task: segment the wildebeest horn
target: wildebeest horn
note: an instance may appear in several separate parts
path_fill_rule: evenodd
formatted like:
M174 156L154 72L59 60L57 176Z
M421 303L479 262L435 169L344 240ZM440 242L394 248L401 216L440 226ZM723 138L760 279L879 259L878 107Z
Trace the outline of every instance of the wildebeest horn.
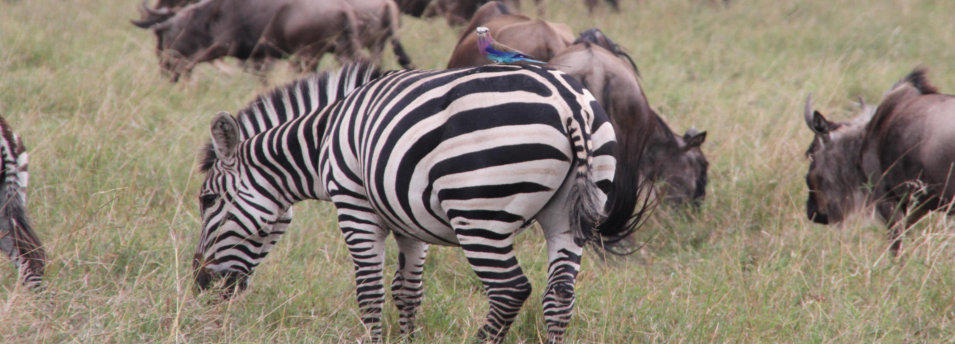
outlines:
M131 23L136 26L144 29L148 29L159 23L163 22L174 15L173 11L167 8L159 9L153 9L148 7L147 4L148 0L144 0L140 6L140 10L145 18L141 20L130 20Z
M860 109L865 109L866 105L864 98L860 95L859 95L857 99L859 104Z
M141 4L141 9L145 12L151 15L156 16L166 16L171 14L171 10L168 8L159 9L155 9L149 8L147 4L148 0L144 0Z
M804 118L806 122L806 123L811 129L813 126L812 124L813 120L813 111L811 101L812 103L812 96L811 91L807 96L804 107Z

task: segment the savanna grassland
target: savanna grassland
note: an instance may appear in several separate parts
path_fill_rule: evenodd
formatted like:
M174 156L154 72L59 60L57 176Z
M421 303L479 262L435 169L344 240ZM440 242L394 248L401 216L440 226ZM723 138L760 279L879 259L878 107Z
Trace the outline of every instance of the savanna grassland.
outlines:
M578 280L576 315L568 333L574 342L743 343L955 343L955 232L945 215L927 217L906 238L902 258L896 261L887 253L884 227L864 213L843 226L818 226L805 219L805 150L812 138L800 115L806 92L813 92L817 108L836 120L853 117L855 96L874 102L898 79L919 64L932 68L930 76L943 92L955 93L955 1L739 0L724 8L717 0L623 1L623 13L600 10L590 17L579 0L549 0L547 16L579 31L596 25L627 49L638 63L649 100L679 133L692 126L709 131L704 149L711 163L707 198L698 214L660 208L636 238L647 245L634 256L601 260L590 250ZM208 138L210 117L220 109L235 112L267 88L254 76L237 70L230 74L209 65L200 66L189 81L171 84L159 75L153 34L130 25L139 1L7 0L0 2L0 113L22 134L31 154L30 212L48 253L47 290L37 296L16 286L16 272L6 262L0 270L0 341L11 343L321 343L353 342L362 332L355 301L352 268L329 204L306 202L296 206L292 228L254 275L248 292L228 303L213 304L211 296L192 293L190 260L199 234L197 151ZM425 271L426 296L418 318L420 343L467 343L481 324L487 305L480 285L457 248L432 247ZM509 334L508 342L537 342L544 332L539 300L546 276L546 253L539 229L519 236L518 257L536 289ZM446 63L457 35L443 20L426 21L404 17L401 38L419 68L440 68ZM386 303L386 331L392 340L398 335L396 314L390 300ZM275 86L296 76L282 66L269 77ZM387 276L393 272L396 253L391 243ZM389 53L385 67L397 66ZM321 68L336 66L329 57ZM528 0L524 12L535 13Z

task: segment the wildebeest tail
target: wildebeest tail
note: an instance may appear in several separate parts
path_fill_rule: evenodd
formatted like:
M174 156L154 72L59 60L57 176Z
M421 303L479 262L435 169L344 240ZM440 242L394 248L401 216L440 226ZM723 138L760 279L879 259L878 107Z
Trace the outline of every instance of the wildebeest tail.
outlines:
M651 188L655 177L641 174L639 169L644 160L644 156L649 140L648 123L627 123L630 127L617 131L629 134L618 136L613 149L613 154L616 161L612 186L607 189L607 218L596 227L601 236L602 241L596 244L609 252L615 254L626 254L634 252L623 247L624 240L642 225L653 205ZM633 108L636 104L615 104L613 98L604 96L606 108L625 113L637 113L637 109ZM607 87L604 91L609 92L611 88ZM620 122L616 125L625 125Z
M387 2L387 13L385 17L385 25L388 27L390 40L398 63L405 69L414 69L416 68L397 37L399 24L400 24L400 12L394 2Z
M615 254L624 254L629 253L622 245L625 239L637 229L649 208L649 193L645 192L646 186L638 176L637 170L640 154L630 159L621 156L612 141L602 142L602 146L595 149L593 135L596 128L586 125L580 117L574 116L566 121L565 126L575 154L575 183L570 190L572 222L571 227L575 234L575 238L582 244L587 243ZM597 184L610 181L597 178L593 170L594 158L607 149L613 150L616 161L613 185L602 188ZM596 116L606 117L603 108L595 100L589 105ZM645 142L644 135L639 135L641 143ZM601 198L606 193L606 199Z

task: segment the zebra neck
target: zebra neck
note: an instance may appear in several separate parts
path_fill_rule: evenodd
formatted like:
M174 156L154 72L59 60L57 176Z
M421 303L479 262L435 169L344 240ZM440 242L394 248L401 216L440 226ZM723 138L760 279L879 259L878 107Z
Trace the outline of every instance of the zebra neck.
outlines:
M325 140L326 117L323 111L298 118L256 135L243 142L242 153L246 162L245 179L262 194L268 195L279 204L291 205L299 201L312 199L327 200L328 196L320 177L319 163L322 144Z

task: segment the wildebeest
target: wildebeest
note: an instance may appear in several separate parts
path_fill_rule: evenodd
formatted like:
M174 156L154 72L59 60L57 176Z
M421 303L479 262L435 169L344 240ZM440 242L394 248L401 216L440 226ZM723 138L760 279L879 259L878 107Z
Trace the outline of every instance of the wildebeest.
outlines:
M361 44L368 49L375 61L379 61L386 43L390 42L399 64L406 69L411 69L415 68L397 37L400 18L400 12L394 1L390 0L347 0L353 6L358 26L358 36Z
M400 63L406 67L413 67L394 35L398 24L397 8L391 0L328 0L322 1L300 0L204 0L183 8L170 17L132 22L137 26L151 29L157 35L157 48L161 69L175 81L183 74L189 73L196 64L229 56L259 64L270 58L298 56L303 70L314 69L322 55L332 51L340 61L350 61L360 56L361 39L377 46L371 47L372 52L380 52L386 39L390 37ZM365 33L368 37L360 37L359 33ZM143 11L154 11L144 6ZM374 13L382 16L374 19Z
M479 8L491 2L486 0L433 0L427 7L422 16L427 17L440 16L444 16L449 25L454 26L465 25L476 14ZM499 2L502 6L506 7L508 12L517 12L520 8L520 0L500 0Z
M45 261L45 253L39 239L33 231L31 222L26 211L26 189L29 177L28 170L28 155L20 137L13 133L8 123L0 116L0 166L2 170L0 182L0 251L14 262L17 268L20 282L31 290L39 290L43 288L42 283Z
M619 141L618 160L639 166L639 175L614 177L616 181L630 180L634 186L641 180L662 182L657 191L664 201L672 204L699 203L705 195L708 163L700 147L707 133L690 129L682 136L674 133L664 121L649 104L639 80L635 63L619 46L596 29L591 29L582 33L576 42L549 61L550 66L575 77L594 94L601 106L607 111Z
M417 17L425 17L444 16L449 25L455 26L467 23L479 7L489 2L488 0L396 0L402 12ZM512 11L519 11L521 0L503 0L503 3ZM599 0L583 0L589 12L593 13L594 9L599 6ZM543 15L545 11L544 0L533 0L539 15ZM619 11L619 5L618 0L605 0L615 11Z
M897 254L901 243L901 234L930 211L941 209L947 210L955 191L952 181L955 158L955 97L939 93L927 80L924 68L915 70L897 83L884 97L874 112L865 112L850 122L835 122L827 120L821 113L812 109L811 97L807 97L804 112L806 124L816 134L806 154L811 159L806 180L809 191L807 203L807 215L812 221L823 224L837 223L845 219L848 213L867 205L873 205L890 229L891 251Z
M514 48L538 60L547 61L574 41L573 32L567 25L532 18L519 14L514 14L500 2L492 1L482 6L475 14L467 28L463 31L448 63L448 68L454 68L485 65L492 63L479 53L477 45L477 37L473 31L479 26L488 27L492 36L497 41Z

